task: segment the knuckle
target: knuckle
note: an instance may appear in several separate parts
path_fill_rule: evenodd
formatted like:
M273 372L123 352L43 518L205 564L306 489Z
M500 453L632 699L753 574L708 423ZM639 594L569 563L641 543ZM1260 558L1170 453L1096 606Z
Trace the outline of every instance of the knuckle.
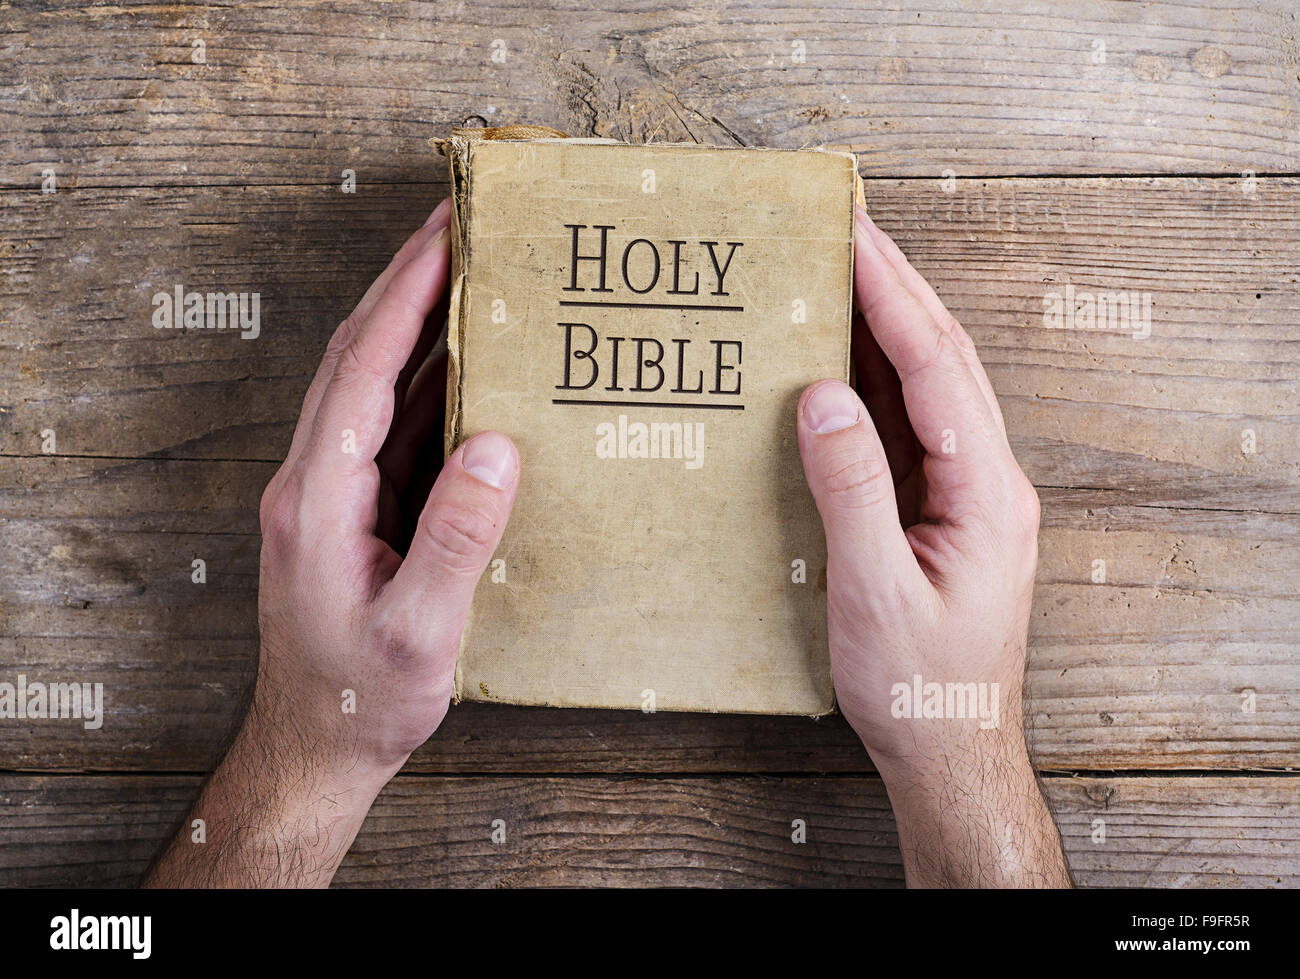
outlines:
M327 342L326 353L328 357L338 357L349 345L358 328L358 324L354 315L350 314L339 326Z
M439 560L450 569L456 571L468 571L478 569L496 538L496 521L487 513L464 505L444 503L434 506L423 518L421 524L423 532L432 545Z
M887 501L892 494L892 482L887 463L883 458L858 456L847 460L839 460L831 465L823 484L830 498L836 505L854 508L867 508Z
M943 318L942 327L951 338L959 350L966 355L977 355L977 350L970 336L957 320L949 313Z
M408 670L421 663L424 657L424 652L420 644L413 639L411 632L386 616L378 615L367 622L365 629L365 643L367 647L376 651L386 665L400 671Z
M905 380L914 376L923 376L944 363L949 352L956 349L952 346L952 338L937 324L930 329L928 338L911 340L913 350L907 364L898 370L900 378Z
M1014 510L1014 514L1017 524L1028 533L1037 534L1041 520L1041 504L1035 488L1028 479L1021 475L1017 479L1012 495Z
M300 481L297 476L282 469L275 474L262 496L259 507L259 522L263 540L276 548L282 548L298 538L301 527L298 487Z
M847 584L838 584L828 605L829 627L833 635L860 642L864 636L864 626L877 626L910 622L914 616L915 600L897 579L885 574L866 582L861 575L852 577Z
M392 356L394 352L385 350L381 341L372 341L364 335L358 334L339 353L336 368L336 378L347 384L355 383L363 386L376 381L382 386L391 385L392 381L386 377L384 371L371 362L376 359L382 360Z
M357 342L353 338L339 352L336 370L340 375L355 374L364 370L365 365L359 355Z
M269 517L274 505L274 501L279 496L281 476L278 470L265 488L260 498L258 511L259 515L259 525L264 533L269 521Z

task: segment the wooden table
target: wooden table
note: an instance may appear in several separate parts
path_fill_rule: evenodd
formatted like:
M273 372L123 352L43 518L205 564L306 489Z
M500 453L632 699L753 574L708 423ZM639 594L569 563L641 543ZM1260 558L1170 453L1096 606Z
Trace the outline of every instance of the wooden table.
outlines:
M946 0L887 10L853 0L822 6L735 4L454 3L157 4L124 0L112 6L33 1L0 10L0 272L0 453L0 679L103 681L108 711L100 731L73 721L0 720L0 885L131 884L182 814L232 725L255 658L259 493L285 452L303 392L332 328L448 187L425 141L472 117L629 139L851 148L859 153L871 209L970 330L1000 397L1015 451L1045 503L1028 679L1030 743L1081 885L1295 885L1300 882L1300 598L1300 22L1294 2L1007 3L998 15ZM462 705L383 794L336 879L341 885L900 885L895 827L880 783L844 721L524 709ZM262 336L154 330L150 296L180 286L261 293ZM1045 296L1075 290L1151 294L1151 336L1046 327ZM507 842L491 842L492 820L506 820ZM807 843L791 842L794 819L807 821ZM194 559L206 562L206 584L191 582Z

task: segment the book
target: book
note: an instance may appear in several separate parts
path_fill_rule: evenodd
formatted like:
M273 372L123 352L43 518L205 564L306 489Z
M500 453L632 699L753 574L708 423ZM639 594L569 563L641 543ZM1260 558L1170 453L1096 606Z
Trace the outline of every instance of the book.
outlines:
M805 386L827 376L848 380L852 299L853 209L862 192L853 155L828 151L730 148L572 138L532 126L458 131L433 143L449 160L453 199L446 450L487 429L513 438L523 463L516 502L500 546L476 590L456 667L456 699L532 705L818 716L835 708L827 641L825 544L819 516L803 475L796 438L796 405Z

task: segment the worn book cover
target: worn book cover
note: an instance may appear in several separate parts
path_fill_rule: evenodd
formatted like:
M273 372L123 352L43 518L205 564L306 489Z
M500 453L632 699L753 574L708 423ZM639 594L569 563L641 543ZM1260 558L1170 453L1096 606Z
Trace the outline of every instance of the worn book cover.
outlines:
M455 679L458 699L519 704L659 710L818 715L834 709L827 643L825 545L818 514L804 480L796 441L795 408L804 386L823 377L848 377L851 306L853 205L860 192L854 157L846 153L673 145L631 145L515 126L508 131L463 131L434 143L450 162L454 201L446 451L480 430L497 429L514 439L523 462L516 504L498 553L479 584L463 638Z

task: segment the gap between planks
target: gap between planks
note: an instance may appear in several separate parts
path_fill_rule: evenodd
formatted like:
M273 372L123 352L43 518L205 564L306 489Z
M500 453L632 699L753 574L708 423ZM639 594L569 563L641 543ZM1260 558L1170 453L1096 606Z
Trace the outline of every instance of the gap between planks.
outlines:
M0 459L35 460L61 459L132 463L145 462L258 465L279 466L284 460L276 458L199 457L151 455L133 456L99 455L68 453L49 454L0 452ZM1266 509L1255 507L1235 507L1223 506L1213 507L1152 503L1133 503L1128 505L1155 510L1253 514L1285 516L1294 515L1295 511ZM1033 483L1035 489L1074 492L1117 493L1122 491L1114 487Z

